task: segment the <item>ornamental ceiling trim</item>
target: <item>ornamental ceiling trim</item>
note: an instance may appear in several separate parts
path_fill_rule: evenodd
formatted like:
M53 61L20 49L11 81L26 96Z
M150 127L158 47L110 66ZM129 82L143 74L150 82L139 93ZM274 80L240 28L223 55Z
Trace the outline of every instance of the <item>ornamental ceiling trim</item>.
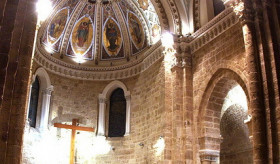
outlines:
M167 15L164 8L162 2L161 4L161 0L151 0L151 1L154 6L157 13L159 17L160 23L162 27L163 30L168 30L170 29L169 25L169 21L168 20Z
M167 1L171 9L172 13L173 20L174 24L175 32L177 34L181 34L181 25L180 21L181 23L180 15L178 11L178 9L174 0L171 0Z
M51 72L58 75L70 78L84 80L93 80L97 81L112 80L129 78L137 75L145 71L152 65L158 61L163 58L161 43L159 42L146 51L142 58L139 59L126 65L97 68L91 68L73 65L68 64L54 59L44 55L37 49L37 53L35 54L34 59L38 64L46 69Z

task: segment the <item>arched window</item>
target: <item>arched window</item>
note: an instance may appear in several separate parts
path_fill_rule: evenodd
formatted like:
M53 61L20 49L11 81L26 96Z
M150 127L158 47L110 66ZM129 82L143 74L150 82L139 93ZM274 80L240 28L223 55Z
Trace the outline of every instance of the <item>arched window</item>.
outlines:
M225 10L224 2L221 0L213 0L214 14L214 16L216 16L222 12L224 10Z
M29 111L28 116L29 124L30 126L35 128L36 124L37 111L39 98L39 94L40 86L38 77L36 77L34 82L32 84L30 99L29 106Z
M121 137L125 135L126 117L126 100L124 95L124 91L120 88L116 88L118 89L114 90L110 98L109 120L108 137Z
M47 128L48 124L49 109L50 105L51 93L53 90L53 86L51 85L49 76L45 69L42 68L38 68L33 76L33 80L30 91L28 111L28 119L30 127L37 128L37 127L43 130Z
M107 85L103 91L99 96L99 113L98 124L97 135L100 136L105 136L105 134L109 137L120 137L129 135L130 129L130 93L122 82L118 81L114 81Z

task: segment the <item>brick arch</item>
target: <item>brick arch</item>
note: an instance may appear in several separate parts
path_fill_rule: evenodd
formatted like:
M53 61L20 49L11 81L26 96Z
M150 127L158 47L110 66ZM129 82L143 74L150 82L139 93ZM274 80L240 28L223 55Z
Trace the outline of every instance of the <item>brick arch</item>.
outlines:
M205 90L199 107L198 116L198 133L200 149L205 149L220 150L220 115L224 100L230 90L237 85L241 86L245 93L249 103L249 98L247 88L244 82L238 74L232 70L228 69L221 68L216 71L210 79Z

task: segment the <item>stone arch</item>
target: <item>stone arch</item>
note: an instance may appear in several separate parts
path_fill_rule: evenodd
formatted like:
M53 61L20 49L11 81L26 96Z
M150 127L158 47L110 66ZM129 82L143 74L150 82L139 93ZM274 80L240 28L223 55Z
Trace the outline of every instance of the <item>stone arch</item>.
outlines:
M51 83L49 76L46 70L42 67L41 67L39 68L38 68L32 77L32 82L34 81L36 76L39 78L40 84L42 88L48 88L52 86Z
M35 81L36 77L38 77L40 85L39 96L39 101L38 108L39 110L37 114L36 120L38 120L36 124L36 127L38 127L42 130L44 130L47 128L48 124L50 104L51 94L53 90L53 86L51 84L50 78L46 70L42 67L41 67L39 68L38 68L32 77L32 81L31 84ZM31 88L30 91L29 95L31 95ZM28 107L27 109L29 109L29 104ZM33 85L29 86L32 87L32 86ZM29 97L30 99L30 96Z
M105 126L106 115L105 112L106 108L108 108L108 100L109 100L112 93L115 89L120 88L124 91L124 95L126 100L126 123L125 132L125 136L129 135L130 131L130 102L131 104L130 99L130 92L125 85L125 84L120 81L114 80L116 81L113 81L106 86L103 91L102 94L99 95L99 110L98 127L97 134L100 136L105 136L106 129Z
M220 144L221 140L220 133L220 119L221 111L225 98L230 90L235 86L239 85L245 93L248 102L249 98L247 88L244 82L238 74L233 71L229 69L220 68L216 71L211 78L204 92L198 111L198 140L200 148L200 156L205 156L211 154L215 157L219 157ZM211 150L211 152L208 151Z
M227 110L225 112L221 117L220 126L221 135L223 139L220 145L220 161L222 164L224 163L228 163L230 160L230 163L244 163L249 164L253 163L253 160L252 143L250 140L250 135L248 126L243 122L249 117L245 108L239 104L234 104L230 106L229 106Z

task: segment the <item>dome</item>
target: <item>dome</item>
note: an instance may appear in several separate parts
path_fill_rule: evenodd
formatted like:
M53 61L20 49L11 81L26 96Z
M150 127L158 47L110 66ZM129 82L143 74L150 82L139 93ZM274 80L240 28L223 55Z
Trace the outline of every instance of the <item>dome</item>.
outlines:
M76 77L80 78L93 79L97 78L96 73L103 77L104 72L120 70L135 67L143 67L139 65L158 48L160 47L158 41L160 40L161 30L158 16L153 5L150 0L62 0L56 2L54 9L47 21L44 22L39 31L35 59L38 63L54 73L71 77Z

